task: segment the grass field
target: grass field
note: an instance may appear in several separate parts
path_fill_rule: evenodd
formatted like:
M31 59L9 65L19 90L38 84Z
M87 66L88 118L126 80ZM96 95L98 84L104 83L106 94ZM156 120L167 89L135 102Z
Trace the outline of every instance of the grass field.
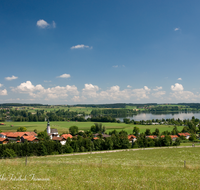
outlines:
M135 126L140 128L140 132L145 132L145 131L147 128L151 130L151 132L155 131L156 127L157 128L161 131L160 132L167 130L171 132L174 127L175 126L165 125L137 125L121 123L102 123L102 125L106 127L106 131L107 133L115 129L118 131L124 130L128 132L129 134L132 133L133 129ZM0 130L4 131L16 131L18 127L19 127L23 126L27 128L27 131L32 131L36 128L38 132L43 131L46 129L47 122L5 122L5 125L0 125ZM59 133L65 132L72 126L78 126L79 130L89 130L94 123L95 122L65 122L62 121L58 122L50 122L51 127L53 128L57 128ZM182 130L183 127L181 126L177 126L178 130ZM10 126L13 125L12 127Z
M103 189L167 189L171 190L178 189L182 190L187 189L199 189L200 174L199 176L200 162L199 163L200 154L200 148L172 148L150 150L128 151L114 153L94 154L65 156L65 155L41 157L32 157L28 158L27 166L25 166L25 158L17 159L0 160L0 179L1 189L28 189L32 190L43 189ZM184 161L186 161L186 168L184 168Z

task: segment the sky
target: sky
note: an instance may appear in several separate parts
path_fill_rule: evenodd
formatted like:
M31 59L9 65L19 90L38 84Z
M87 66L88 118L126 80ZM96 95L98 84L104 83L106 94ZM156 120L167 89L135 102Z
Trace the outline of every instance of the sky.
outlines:
M200 102L200 71L200 27L199 23L200 17L200 0L169 0L165 1L155 0L84 0L62 1L44 0L40 1L36 0L8 0L0 2L0 103L27 103L58 104L92 104L115 103L165 103Z

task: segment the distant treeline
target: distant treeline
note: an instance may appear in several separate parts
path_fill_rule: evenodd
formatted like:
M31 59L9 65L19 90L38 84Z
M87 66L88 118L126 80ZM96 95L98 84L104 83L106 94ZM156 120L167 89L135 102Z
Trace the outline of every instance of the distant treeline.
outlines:
M91 113L92 116L96 116L107 115L120 117L123 116L121 117L129 116L134 114L138 114L136 113L138 112L132 109L94 109L96 110L92 110Z
M5 104L0 104L0 107L4 107L3 108L15 106L17 107L28 106L36 107L39 106L47 106L49 105L37 104L28 104L14 103L3 103Z
M101 108L126 108L126 106L133 106L140 107L153 105L157 105L157 103L153 103L141 104L136 104L128 103L130 104L122 103L117 103L115 104L78 104L73 106L76 107L74 106L81 107L86 107Z

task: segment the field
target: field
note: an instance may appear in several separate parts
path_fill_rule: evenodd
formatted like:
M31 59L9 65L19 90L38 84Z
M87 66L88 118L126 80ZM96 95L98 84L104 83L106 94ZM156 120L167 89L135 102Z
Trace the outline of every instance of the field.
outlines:
M42 157L29 157L28 159L27 166L25 166L25 158L0 160L0 179L1 189L28 189L32 190L41 189L118 189L172 189L170 190L178 189L182 190L187 189L199 189L199 185L200 177L199 173L200 165L200 148L194 147L196 148L180 148L150 149L134 151L128 151L112 153L77 155L62 155ZM184 169L184 161L186 161L186 166Z
M145 131L147 128L151 130L151 132L155 131L156 127L157 128L161 131L160 132L167 130L171 132L174 127L175 126L165 125L139 125L120 123L102 123L102 125L106 127L106 131L107 133L115 129L118 131L124 130L128 132L129 134L132 133L133 129L135 126L140 128L140 132L145 132ZM23 126L27 128L27 131L32 131L36 128L38 132L43 131L46 129L47 122L5 122L5 125L0 125L0 130L5 131L16 131L18 127L19 127ZM93 124L94 126L94 122L67 122L62 121L58 122L56 121L54 122L50 122L51 127L53 128L57 128L59 133L65 132L72 126L78 126L79 130L83 130L85 131L90 129ZM181 126L177 126L178 130L182 130L183 127ZM12 124L12 128L11 126Z

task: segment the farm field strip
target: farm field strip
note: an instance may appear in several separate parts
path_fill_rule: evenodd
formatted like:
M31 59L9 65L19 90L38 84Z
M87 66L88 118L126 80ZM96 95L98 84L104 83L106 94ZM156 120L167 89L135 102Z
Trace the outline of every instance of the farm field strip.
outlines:
M145 132L146 129L150 129L152 133L157 127L160 131L160 132L168 130L169 131L173 131L171 130L175 127L172 125L139 125L120 123L103 123L102 121L102 126L105 126L106 128L106 132L112 131L115 129L118 131L124 130L128 132L128 133L132 133L134 126L139 127L140 131L141 132ZM19 127L23 126L27 128L27 131L32 131L36 128L38 132L43 131L46 129L47 122L5 122L5 125L0 125L0 129L3 131L16 131L18 127ZM59 133L64 132L69 129L69 127L73 126L77 126L79 129L80 130L89 130L91 127L96 122L68 122L56 121L54 122L50 122L51 127L53 128L57 128ZM183 126L177 126L178 130L182 130Z
M199 183L200 177L199 173L200 163L200 147L194 148L184 148L158 149L134 151L126 151L113 153L78 155L65 157L60 155L51 157L29 157L27 166L25 166L25 158L0 160L0 170L1 178L0 182L2 189L83 189L162 189L184 189L199 189ZM188 161L184 169L184 160Z

